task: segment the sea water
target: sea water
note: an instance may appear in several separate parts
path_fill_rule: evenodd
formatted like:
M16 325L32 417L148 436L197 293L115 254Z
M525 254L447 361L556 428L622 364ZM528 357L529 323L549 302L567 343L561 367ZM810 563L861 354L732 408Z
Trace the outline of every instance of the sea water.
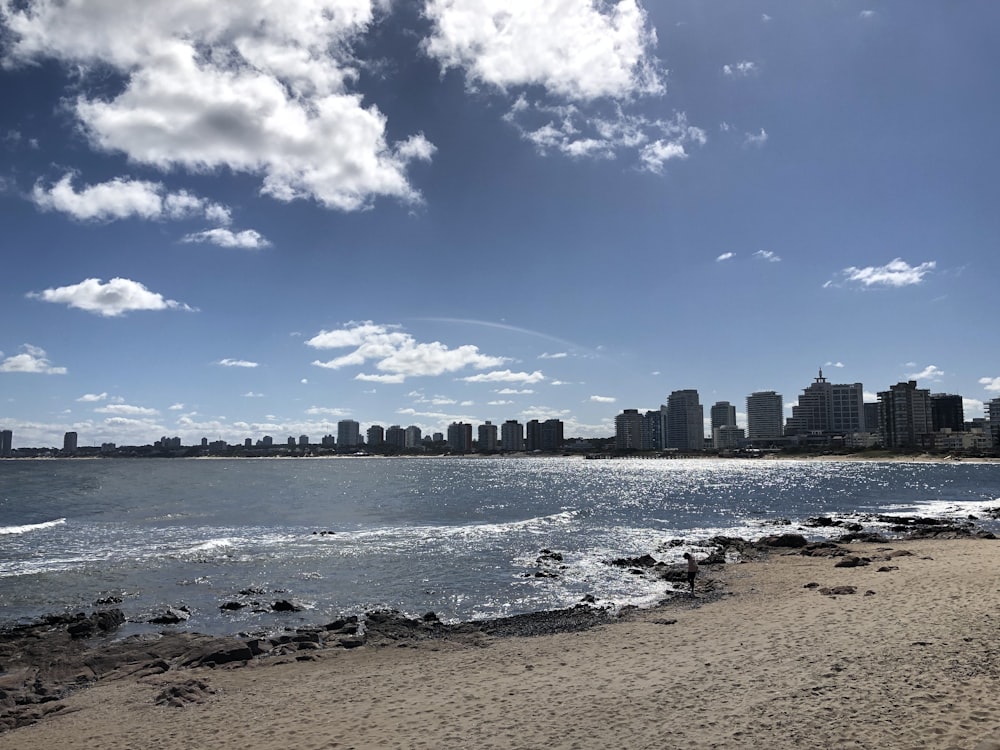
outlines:
M847 519L878 513L930 515L964 520L1000 503L1000 464L760 460L587 460L577 457L501 458L348 458L316 459L0 460L0 626L27 621L46 614L92 610L99 600L117 601L133 624L147 621L167 606L187 608L192 615L182 627L215 634L269 630L386 608L414 617L429 611L448 621L495 617L572 606L589 594L602 606L650 605L665 597L667 585L608 564L612 559L647 554L669 563L716 534L754 539L767 534L801 530L814 539L840 530L798 527L809 517L824 515ZM272 604L283 599L303 608L299 613L274 613ZM227 601L247 605L236 612L219 609Z

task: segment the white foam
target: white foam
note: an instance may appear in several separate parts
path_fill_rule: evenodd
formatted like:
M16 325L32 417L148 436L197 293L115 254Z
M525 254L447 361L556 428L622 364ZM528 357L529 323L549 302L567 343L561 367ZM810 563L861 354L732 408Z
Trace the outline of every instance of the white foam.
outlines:
M15 526L0 527L0 535L4 535L23 534L64 524L66 523L66 518L62 518L40 523Z

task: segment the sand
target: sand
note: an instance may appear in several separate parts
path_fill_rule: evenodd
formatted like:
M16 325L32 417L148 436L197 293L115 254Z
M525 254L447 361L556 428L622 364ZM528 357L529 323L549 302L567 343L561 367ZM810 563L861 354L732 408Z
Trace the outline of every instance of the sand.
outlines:
M69 711L0 736L0 750L49 750L67 748L185 748L303 750L326 748L760 748L911 748L1000 750L1000 540L922 540L850 546L874 562L861 568L834 568L834 559L775 552L767 560L703 570L700 586L721 586L721 600L685 599L682 604L649 610L589 631L532 637L413 643L408 646L322 651L317 661L253 664L247 667L172 671L153 678L100 683L68 698ZM204 702L177 707L156 705L155 698L169 685L202 680ZM856 586L855 594L831 596L820 593L820 587ZM884 559L896 551L913 553Z

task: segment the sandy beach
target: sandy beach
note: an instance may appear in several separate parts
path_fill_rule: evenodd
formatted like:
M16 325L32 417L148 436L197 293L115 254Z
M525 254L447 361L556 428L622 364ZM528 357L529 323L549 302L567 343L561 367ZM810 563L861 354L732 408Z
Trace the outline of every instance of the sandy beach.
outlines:
M906 540L847 546L851 553L872 560L862 567L835 568L838 558L805 556L779 548L762 561L702 568L698 596L651 610L634 611L610 624L579 632L527 637L429 640L318 651L311 661L269 660L234 668L172 670L157 676L103 681L66 698L66 710L36 724L0 735L0 750L50 750L54 748L244 748L317 750L321 748L869 748L1000 749L1000 540ZM156 703L171 686L196 699L176 706ZM854 586L855 593L831 594L829 589Z

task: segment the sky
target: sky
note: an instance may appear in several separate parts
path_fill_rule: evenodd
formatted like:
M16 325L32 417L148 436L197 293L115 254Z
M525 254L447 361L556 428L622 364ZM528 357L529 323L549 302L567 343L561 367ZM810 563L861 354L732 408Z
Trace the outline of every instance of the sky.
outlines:
M716 401L732 402L744 426L746 396L775 389L789 410L820 370L831 383L863 383L867 401L899 381L965 397L967 419L983 415L983 403L1000 396L999 282L1000 65L995 42L1000 3L893 0L304 0L296 3L106 0L0 0L0 428L13 430L14 447L61 445L64 431L78 431L80 445L151 443L166 435L197 441L335 434L340 419L444 432L449 423L559 418L568 437L606 437L623 408L657 409L673 390L697 389L706 414Z

